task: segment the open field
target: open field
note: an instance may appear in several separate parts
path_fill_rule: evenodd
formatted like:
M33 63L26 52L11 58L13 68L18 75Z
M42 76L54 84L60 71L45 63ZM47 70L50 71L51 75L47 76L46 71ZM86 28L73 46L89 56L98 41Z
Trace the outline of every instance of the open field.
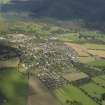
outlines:
M105 51L101 49L97 50L95 50L92 48L94 50L91 50L87 48L86 47L81 45L82 44L70 43L65 43L66 45L71 47L77 52L79 56L88 57L90 55L101 57L105 58ZM90 44L90 46L91 46L91 45ZM96 44L96 46L97 46L97 45ZM103 48L104 48L104 47L103 46Z
M0 68L6 68L13 67L17 67L19 63L20 59L19 61L19 58L10 58L12 59L4 60L0 60Z
M89 63L92 64L90 63L95 61L95 58L90 56L86 57L78 57L79 62L84 63Z
M100 86L105 87L105 75L101 75L103 76L99 76L91 79L93 80L93 81Z
M3 3L4 4L9 2L11 0L0 0L0 3Z
M28 98L28 102L27 105L60 105L60 103L55 99L56 98L52 96L50 92L39 80L34 77L30 77L29 82Z
M60 40L66 42L74 42L79 40L78 37L78 33L65 33L67 34L62 34L57 38Z
M91 59L91 62L88 62L88 65L96 67L101 69L105 69L105 60L101 59L100 60L96 60L92 61Z
M90 49L97 50L105 50L105 45L103 44L90 43L85 43L80 45L82 45L82 46L86 48L92 50Z
M27 95L27 90L28 88L27 81L26 77L16 71L16 68L8 68L6 69L0 69L0 91L4 96L5 97L4 102L2 99L3 105L26 105Z
M94 83L90 83L92 82L88 83L80 87L86 92L88 92L86 93L93 97L96 96L100 95L104 93L105 93L105 89L99 86Z
M78 44L74 43L66 43L64 44L74 49L78 54L78 56L85 56L85 57L89 56L88 51L87 49Z
M69 100L70 101L76 101L82 105L97 105L94 101L87 96L81 91L76 87L71 85L67 85L69 86L65 86L61 88L54 90L54 94L55 96L63 105L67 105L67 101Z
M92 55L100 57L105 58L105 51L101 50L88 50L88 53L92 54Z
M89 78L88 75L82 72L75 72L73 73L69 73L63 76L65 79L71 82L74 81L83 80L81 79Z
M102 105L105 105L105 101L103 101Z
M96 32L85 32L87 33L82 33L82 35L80 39L78 36L80 34L65 34L59 37L60 40L64 42L64 44L72 48L77 52L78 56L78 58L79 62L85 64L85 67L83 67L82 64L78 66L82 66L78 68L79 69L87 73L89 73L89 71L91 75L94 70L94 75L98 69L100 73L100 70L104 70L105 68L105 59L104 61L105 55L105 46L104 42L105 40L104 36L100 35ZM105 93L105 78L104 74L103 76L99 74L101 76L93 77L92 80L94 82L88 82L83 85L80 85L81 91L83 90L83 94L86 93L85 95L94 102L92 98L96 98L101 99L102 97L101 95ZM84 95L82 95L83 97L81 98L85 101L84 102L80 101L81 96L78 96L78 94L80 95L81 93L78 93L77 90L80 91L78 87L77 89L75 86L68 85L70 86L65 86L61 88L55 90L54 93L58 100L64 105L68 104L66 102L70 103L68 101L68 99L71 103L71 101L78 100L84 105L86 105L87 101L83 99ZM73 78L72 75L67 74L67 81L69 77L70 80L71 79ZM95 40L93 41L92 37L93 38L94 36ZM102 105L104 105L104 101L103 100ZM77 97L73 96L75 95L75 92ZM74 77L75 80L77 78L75 77ZM77 76L78 78L80 77L78 76ZM90 102L89 105L91 104Z
M0 70L0 103L2 98L3 98L4 105L99 105L92 97L96 97L100 98L100 94L105 93L105 76L103 75L105 67L105 46L104 37L100 36L98 32L87 32L89 31L83 32L81 30L72 32L74 31L56 24L48 23L35 20L37 21L26 21L28 22L22 21L17 21L12 23L4 24L5 22L0 23L1 25L0 31L1 39L5 36L10 41L14 42L19 50L22 50L22 54L27 56L21 58L24 68L20 68L21 69L27 68L31 74L27 80L26 75L24 76L16 71L17 66L21 67L22 65L18 63L20 62L18 58L11 58L6 57L6 61L4 56L5 49L2 53L0 63L0 68L5 68ZM69 49L69 48L75 49L77 59L73 61L74 60L70 58L74 58ZM57 83L61 85L50 89L46 88L46 83L50 86ZM43 74L47 74L45 78L41 78L41 82L37 77L32 76L37 74L43 77ZM64 83L60 84L59 76L64 79ZM22 41L20 35L27 36L27 40L24 36ZM70 81L79 81L77 85ZM39 49L38 53L33 52L37 50L37 44ZM56 42L63 45L61 46L57 46ZM19 38L16 36L20 34ZM8 55L8 51L5 55ZM10 55L14 55L11 52ZM55 50L53 50L53 45L54 47ZM10 25L12 27L7 27ZM49 76L52 78L47 78ZM17 52L17 48L15 51ZM28 40L31 39L33 40Z

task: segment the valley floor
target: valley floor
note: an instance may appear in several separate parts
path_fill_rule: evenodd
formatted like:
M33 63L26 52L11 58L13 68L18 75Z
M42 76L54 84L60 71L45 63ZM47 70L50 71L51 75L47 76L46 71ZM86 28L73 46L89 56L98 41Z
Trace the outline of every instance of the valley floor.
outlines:
M55 97L52 96L50 92L47 88L46 89L44 85L43 87L43 85L39 80L34 77L30 77L29 82L28 98L28 100L27 105L61 105L56 101Z

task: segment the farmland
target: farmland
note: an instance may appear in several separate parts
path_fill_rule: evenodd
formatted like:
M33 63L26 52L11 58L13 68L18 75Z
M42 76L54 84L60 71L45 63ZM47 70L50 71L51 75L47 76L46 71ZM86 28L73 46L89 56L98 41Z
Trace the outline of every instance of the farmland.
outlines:
M27 93L27 87L28 89L27 81L26 77L25 77L16 71L16 68L7 68L3 69L0 69L0 93L2 93L4 97L5 98L1 100L0 98L0 102L4 105L15 105L13 104L18 105L26 105Z
M105 92L105 89L93 83L88 83L85 85L81 86L82 89L87 92L87 94L94 97L95 96L96 96L100 95Z
M82 30L78 31L74 31L64 27L60 24L55 23L54 25L51 21L44 22L43 20L39 21L34 19L34 22L26 21L28 22L22 21L15 21L12 23L5 24L5 22L1 22L0 41L1 45L5 45L6 46L1 46L0 57L1 79L0 91L1 96L4 100L0 100L0 102L5 103L2 105L27 105L25 104L32 105L50 105L65 105L104 105L105 83L104 81L105 77L105 47L104 38L102 33L93 31L86 30L86 33ZM15 82L17 82L21 83L14 86ZM19 94L18 89L21 89L20 93ZM22 90L24 94L20 94ZM7 27L11 25L13 27ZM7 82L3 82L7 80Z
M105 0L0 0L0 105L105 105L105 12Z
M66 105L70 104L66 101L68 100L70 102L74 102L72 101L76 102L75 101L81 105L98 105L93 101L91 100L93 99L91 99L82 92L76 87L71 85L67 85L69 86L65 86L61 88L54 91L55 94L58 99L65 105L68 104Z
M75 75L73 73L67 74L67 78L69 78L70 79L64 87L60 88L54 90L54 94L61 103L63 103L63 105L75 105L75 102L74 104L72 103L76 101L78 103L77 105L84 105L88 104L99 105L99 104L104 105L104 101L102 101L102 97L104 93L105 95L105 75L103 75L104 74L105 66L105 61L104 57L105 51L105 44L103 44L103 41L101 37L102 36L94 32L85 32L85 34L81 32L82 33L74 33L62 35L57 38L61 41L65 43L64 44L68 46L73 48L76 52L78 56L78 59L80 64L77 63L76 65L76 69L83 72L87 73L90 76L92 76L89 81L85 82L83 80L83 83L81 78L81 82L78 83L80 84L75 84L71 82L71 79L72 77L76 79ZM96 37L95 38L94 41L91 40L92 36ZM97 76L95 75L92 74L97 74ZM81 98L82 95L82 101L80 98ZM103 73L102 75L101 73L102 71ZM76 78L78 78L81 76L79 75L80 76ZM77 95L79 94L80 96ZM83 99L84 101L82 102ZM86 35L87 33L87 37ZM104 37L102 38L104 39ZM101 39L102 41L101 43ZM80 83L82 82L82 84ZM69 83L69 87L68 85ZM76 97L75 95L76 93ZM78 65L80 66L77 66ZM78 80L79 82L79 79ZM81 93L78 93L79 92Z

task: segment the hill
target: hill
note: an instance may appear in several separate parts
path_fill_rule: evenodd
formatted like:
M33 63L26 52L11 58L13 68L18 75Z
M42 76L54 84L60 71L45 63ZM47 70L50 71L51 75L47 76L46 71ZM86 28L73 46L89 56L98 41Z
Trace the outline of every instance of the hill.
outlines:
M2 11L13 11L24 12L22 11L27 12L29 12L35 16L43 16L52 17L60 19L80 19L94 21L101 21L105 20L104 10L105 8L105 1L103 0L56 0L58 1L54 0L53 1L51 0L11 0L9 4L6 4L2 6Z
M105 11L105 1L103 0L10 0L7 4L7 0L4 0L5 3L1 5L1 11L7 14L11 15L15 14L22 16L20 15L30 18L40 18L38 17L52 18L58 20L75 20L79 21L82 20L86 25L86 26L90 25L89 26L104 30L105 18L104 9ZM1 1L3 0L0 0Z

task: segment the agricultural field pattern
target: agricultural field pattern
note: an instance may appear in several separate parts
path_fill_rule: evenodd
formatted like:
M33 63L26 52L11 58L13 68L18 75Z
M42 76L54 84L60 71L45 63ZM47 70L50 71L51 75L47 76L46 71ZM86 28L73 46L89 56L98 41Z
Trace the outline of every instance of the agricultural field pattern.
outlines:
M81 7L73 8L69 8L69 4L70 5L78 6L83 4L78 1L73 1L69 2L62 0L60 5L59 0L51 2L50 0L21 0L17 1L13 0L0 0L0 105L105 105L105 38L104 23L105 22L101 23L100 16L96 20L93 17L93 13L97 16L94 11L91 13L89 12L87 13L92 15L90 18L86 16L81 17L80 16L78 20L77 17L81 15L86 15L85 10L80 13L81 9L86 7ZM63 13L58 16L57 12L65 9L66 9L66 13ZM74 9L75 11L71 11L71 15L68 16L67 13L67 11L71 10ZM70 18L74 14L77 13L78 16L73 20L74 17ZM89 10L88 6L91 1L87 2L86 10ZM65 19L64 15L66 14L70 19ZM37 8L42 6L46 9L43 10L39 8ZM36 3L36 7L33 7L33 3ZM28 6L29 3L29 9L24 6ZM101 5L96 9L100 9ZM55 9L51 7L54 5ZM89 20L95 21L93 23ZM96 25L95 28L92 24ZM80 0L84 4L86 3ZM81 20L82 17L85 20ZM92 8L93 5L89 6ZM94 0L92 2L94 5ZM47 8L47 13L45 12ZM98 2L95 3L98 5ZM102 25L101 27L98 25Z

